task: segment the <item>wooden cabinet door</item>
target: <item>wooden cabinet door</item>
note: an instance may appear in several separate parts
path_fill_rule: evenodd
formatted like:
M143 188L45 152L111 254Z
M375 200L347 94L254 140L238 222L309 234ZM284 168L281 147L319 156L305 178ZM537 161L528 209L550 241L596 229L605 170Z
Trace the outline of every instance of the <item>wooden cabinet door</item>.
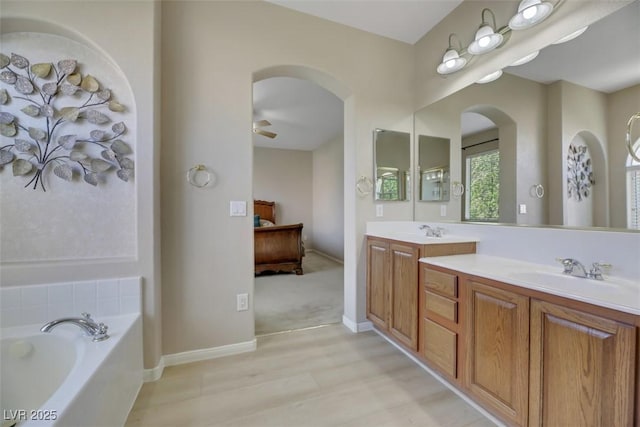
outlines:
M530 426L631 426L633 422L634 376L635 328L612 320L574 310L546 302L534 300L531 306L531 365L530 388Z
M389 274L390 270L389 247L389 243L373 239L367 239L367 285L366 302L367 318L375 325L379 328L384 330L388 328L389 308L389 288L388 284L390 280Z
M528 408L529 336L529 298L521 295L471 280L465 278L466 311L466 368L464 372L464 383L470 394L510 424L526 425Z
M391 335L408 348L417 351L418 347L418 291L419 287L418 278L419 264L418 266L419 251L417 247L392 243L390 247L390 264L391 274L390 291L391 311L389 329Z

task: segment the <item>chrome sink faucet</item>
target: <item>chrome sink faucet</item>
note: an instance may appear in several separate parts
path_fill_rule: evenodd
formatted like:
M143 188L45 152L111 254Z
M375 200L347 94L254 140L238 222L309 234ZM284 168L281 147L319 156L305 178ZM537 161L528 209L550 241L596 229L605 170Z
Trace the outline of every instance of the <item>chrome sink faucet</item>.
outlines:
M420 230L425 230L425 235L428 237L442 237L443 233L445 230L444 229L440 227L436 227L435 229L430 226L426 224L424 224L420 226L419 227Z
M107 331L108 327L103 323L96 323L91 317L90 313L82 313L82 317L61 318L47 323L41 328L41 332L49 332L58 325L67 323L75 325L82 329L86 335L92 337L92 341L96 342L105 340L109 338Z
M592 263L592 267L588 272L585 266L577 260L572 258L556 258L564 267L563 273L569 275L576 277L593 279L598 280L604 280L602 273L602 268L610 268L611 264L596 262Z

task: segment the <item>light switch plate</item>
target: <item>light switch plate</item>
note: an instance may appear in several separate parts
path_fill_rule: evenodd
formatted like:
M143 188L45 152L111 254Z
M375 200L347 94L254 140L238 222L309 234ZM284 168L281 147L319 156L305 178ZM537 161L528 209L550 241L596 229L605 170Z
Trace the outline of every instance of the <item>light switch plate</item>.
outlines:
M440 216L442 217L446 217L447 215L447 205L445 204L441 204L440 207Z
M519 214L526 214L527 212L527 205L525 204L520 204L519 207Z
M384 213L383 209L383 205L382 204L378 204L377 206L376 204L376 217L383 217Z
M231 201L230 204L230 216L246 216L247 214L247 207L246 201Z

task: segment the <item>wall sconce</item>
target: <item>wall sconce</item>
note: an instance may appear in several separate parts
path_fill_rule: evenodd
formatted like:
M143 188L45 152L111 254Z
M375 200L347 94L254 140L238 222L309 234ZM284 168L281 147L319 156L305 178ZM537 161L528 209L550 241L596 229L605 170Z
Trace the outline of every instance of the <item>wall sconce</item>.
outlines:
M450 34L449 39L449 46L443 57L441 64L437 68L437 72L443 75L450 74L460 70L466 65L467 59L460 56L460 54L463 50L462 45L458 37L454 34ZM459 50L456 50L453 46L453 38L457 39L459 47Z
M490 52L506 43L513 30L521 30L529 28L541 22L549 16L554 9L554 5L548 1L538 0L521 0L518 7L518 12L509 20L509 24L496 30L496 22L495 15L489 8L484 8L481 13L482 22L474 37L474 41L465 49L455 33L449 34L449 46L443 57L442 61L437 67L437 73L441 75L451 74L464 68L469 60L462 55L480 55ZM536 51L514 62L511 66L521 65L534 59L540 53ZM499 70L477 81L477 83L487 83L500 77L503 71ZM568 36L565 41L579 36L586 28ZM458 47L454 48L453 43L454 37L458 42ZM491 22L486 18L488 13L491 17Z
M521 30L529 28L541 22L549 16L553 10L554 6L550 3L539 0L522 0L518 7L518 13L511 18L509 22L509 27L513 30Z
M495 16L491 10L487 8L482 10L481 18L482 16L482 23L475 35L475 40L468 46L468 52L474 55L479 55L490 52L498 47L502 44L504 39L502 34L495 32L496 25ZM485 18L485 12L490 13L493 21L493 26L491 26Z

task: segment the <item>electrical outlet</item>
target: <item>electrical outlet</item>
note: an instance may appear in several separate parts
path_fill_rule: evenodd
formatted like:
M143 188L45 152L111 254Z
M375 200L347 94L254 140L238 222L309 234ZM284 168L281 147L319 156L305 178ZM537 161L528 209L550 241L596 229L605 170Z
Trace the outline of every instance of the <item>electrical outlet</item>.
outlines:
M520 204L519 207L519 214L526 214L527 212L527 205L525 204Z
M245 294L237 294L237 311L247 311L249 308L248 294L244 293Z

